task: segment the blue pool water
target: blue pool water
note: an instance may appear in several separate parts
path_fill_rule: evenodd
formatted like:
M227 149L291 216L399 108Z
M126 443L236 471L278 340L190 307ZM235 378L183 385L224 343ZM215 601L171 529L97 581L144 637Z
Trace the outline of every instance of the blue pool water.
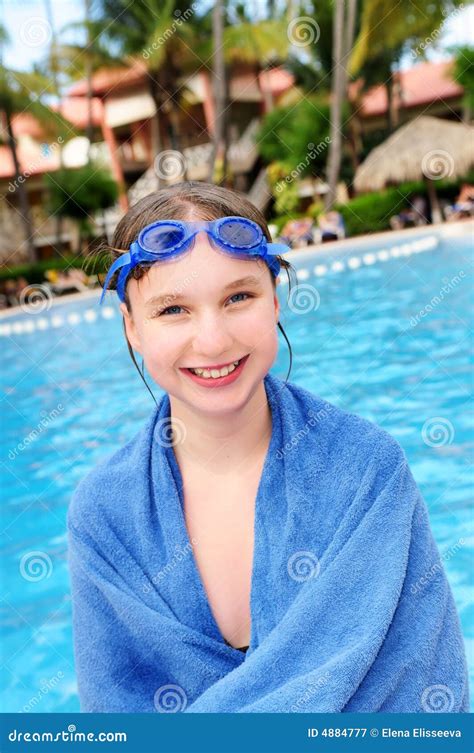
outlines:
M470 577L473 551L472 516L470 510L472 439L470 428L469 316L472 281L470 275L470 241L466 236L438 242L429 231L425 250L395 246L395 235L386 247L370 239L350 253L328 247L317 253L295 253L291 259L298 271L300 287L287 303L288 286L280 286L281 318L293 347L294 361L290 379L343 408L383 425L402 445L429 508L431 524L458 607L469 659L472 655L474 615ZM66 510L74 487L93 465L133 436L154 406L131 364L122 336L121 321L112 297L103 317L95 297L57 305L42 313L20 315L0 321L3 350L2 410L3 426L2 488L8 490L2 518L3 561L2 624L4 711L62 712L79 710L73 664L65 527ZM286 344L281 337L279 356L271 371L284 379L289 364Z

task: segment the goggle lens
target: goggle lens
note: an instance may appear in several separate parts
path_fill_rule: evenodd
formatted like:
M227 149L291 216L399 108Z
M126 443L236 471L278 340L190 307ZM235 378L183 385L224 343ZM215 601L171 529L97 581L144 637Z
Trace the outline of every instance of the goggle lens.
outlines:
M158 226L145 229L139 236L139 243L145 250L156 253L163 253L179 245L184 240L184 228L170 224L163 223Z
M219 226L219 238L225 243L235 247L244 248L251 248L259 243L261 239L261 235L257 226L240 220L236 220L228 219Z

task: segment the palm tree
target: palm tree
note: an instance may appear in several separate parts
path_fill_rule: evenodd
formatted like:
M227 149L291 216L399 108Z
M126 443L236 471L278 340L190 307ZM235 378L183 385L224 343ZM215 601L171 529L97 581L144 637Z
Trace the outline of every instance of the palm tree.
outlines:
M245 17L243 7L240 8L241 14L240 23L225 25L224 3L220 0L215 1L213 15L213 82L215 113L215 129L212 156L209 167L209 181L215 176L216 159L222 164L222 175L221 182L225 182L228 144L228 131L227 127L229 71L234 64L252 65L267 113L273 109L272 93L269 86L262 87L259 74L271 63L280 58L285 59L289 48L289 41L287 35L287 23L282 19L270 19L257 22L252 22Z
M71 82L85 79L87 83L87 112L86 133L89 144L87 157L90 164L91 160L91 146L94 140L93 98L94 94L93 81L93 74L106 67L113 68L123 68L123 60L110 52L105 46L101 35L102 25L98 21L91 18L91 0L84 0L85 21L69 23L61 29L62 33L69 31L82 32L86 38L86 44L73 44L69 43L58 45L57 52L58 67L62 75ZM119 190L119 200L123 210L129 209L125 183L122 171L118 163L115 164L114 171Z
M149 92L155 104L157 123L155 148L158 153L162 150L162 117L165 113L169 122L171 144L174 149L180 149L180 126L181 92L178 82L181 75L193 73L202 67L205 57L199 54L202 38L197 29L202 30L206 26L194 13L195 4L189 0L136 0L132 3L127 0L98 0L103 39L108 39L114 44L118 54L129 60L134 58L143 61L147 67Z
M435 31L439 31L450 10L463 4L461 0L421 0L414 3L409 0L399 0L396 4L390 0L363 0L360 21L360 26L349 64L351 75L359 75L366 80L366 87L378 83L383 83L387 90L387 120L389 133L397 125L394 116L394 75L393 70L403 53L418 50L420 43L425 42Z
M336 197L337 184L340 172L342 156L342 108L347 94L348 72L347 61L352 49L354 35L357 4L357 0L348 0L347 9L344 0L335 0L333 26L333 65L331 95L331 116L330 139L327 168L327 174L328 190L326 194L324 203L326 212L331 209Z
M471 122L472 116L474 112L474 47L460 46L451 50L454 54L453 77L464 88L463 107L463 120L467 123Z
M86 33L86 44L63 44L59 46L57 55L61 63L61 72L71 81L87 79L87 90L88 114L86 132L90 145L94 139L94 125L92 103L94 91L93 86L93 74L105 67L116 68L123 68L123 61L120 57L113 55L106 48L101 37L102 25L90 18L90 0L84 0L85 10L85 20L81 22L74 22L63 27L62 32L73 30Z
M61 115L61 105L62 95L59 80L59 62L57 38L56 31L51 3L51 0L44 0L46 15L51 31L51 43L48 64L48 68L51 76L54 92L58 105L58 111ZM62 249L62 243L61 239L62 231L62 217L59 213L56 217L56 250L60 253ZM58 149L59 163L60 170L64 169L64 164L62 150L62 145L60 144Z
M288 55L290 44L287 33L287 21L283 18L271 18L256 22L243 17L240 23L227 26L224 33L225 60L230 64L241 63L251 64L254 68L257 81L260 87L260 70L266 72L269 65L286 60ZM261 91L266 111L273 109L273 101L270 88L266 85Z
M216 161L222 162L222 182L225 182L227 167L227 121L226 114L227 92L226 69L224 59L224 8L222 0L215 0L212 17L213 37L213 60L212 79L214 102L214 116L213 147L209 167L208 181L212 182L215 177Z
M7 42L8 36L4 28L0 26L0 114L3 118L7 134L8 145L11 152L14 169L14 183L17 194L20 213L24 229L25 241L29 261L34 262L37 256L34 241L34 231L29 200L19 160L16 140L13 128L13 115L28 110L41 124L45 133L49 135L62 136L73 130L70 125L61 116L41 101L42 94L49 89L50 81L35 69L29 73L25 73L9 69L2 65L2 43Z

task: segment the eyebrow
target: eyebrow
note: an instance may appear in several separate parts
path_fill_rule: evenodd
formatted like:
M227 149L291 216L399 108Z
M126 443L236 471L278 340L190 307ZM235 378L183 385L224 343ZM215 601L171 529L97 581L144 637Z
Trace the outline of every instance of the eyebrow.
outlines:
M236 288L248 286L259 287L260 285L260 278L251 275L236 280L224 286L223 291L227 292ZM168 294L164 294L159 296L154 296L147 300L145 304L146 306L151 305L159 306L160 304L167 303L171 301L178 301L185 298L185 294L177 294L172 293Z

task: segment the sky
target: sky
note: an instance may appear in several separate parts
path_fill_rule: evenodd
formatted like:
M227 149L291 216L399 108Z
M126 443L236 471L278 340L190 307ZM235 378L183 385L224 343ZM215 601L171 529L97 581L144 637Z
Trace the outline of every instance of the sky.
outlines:
M50 40L50 29L47 22L44 0L0 0L0 15L10 37L10 44L3 50L3 62L8 67L25 70L45 58ZM447 57L446 48L452 45L474 43L474 5L462 7L448 17L435 44L428 44L427 57L431 60L438 60ZM56 33L69 23L77 22L83 20L84 8L83 0L50 0L52 8ZM403 69L413 64L413 60L409 57L402 62ZM210 4L209 0L201 0L200 5L207 8ZM70 32L69 41L74 41L76 32Z

